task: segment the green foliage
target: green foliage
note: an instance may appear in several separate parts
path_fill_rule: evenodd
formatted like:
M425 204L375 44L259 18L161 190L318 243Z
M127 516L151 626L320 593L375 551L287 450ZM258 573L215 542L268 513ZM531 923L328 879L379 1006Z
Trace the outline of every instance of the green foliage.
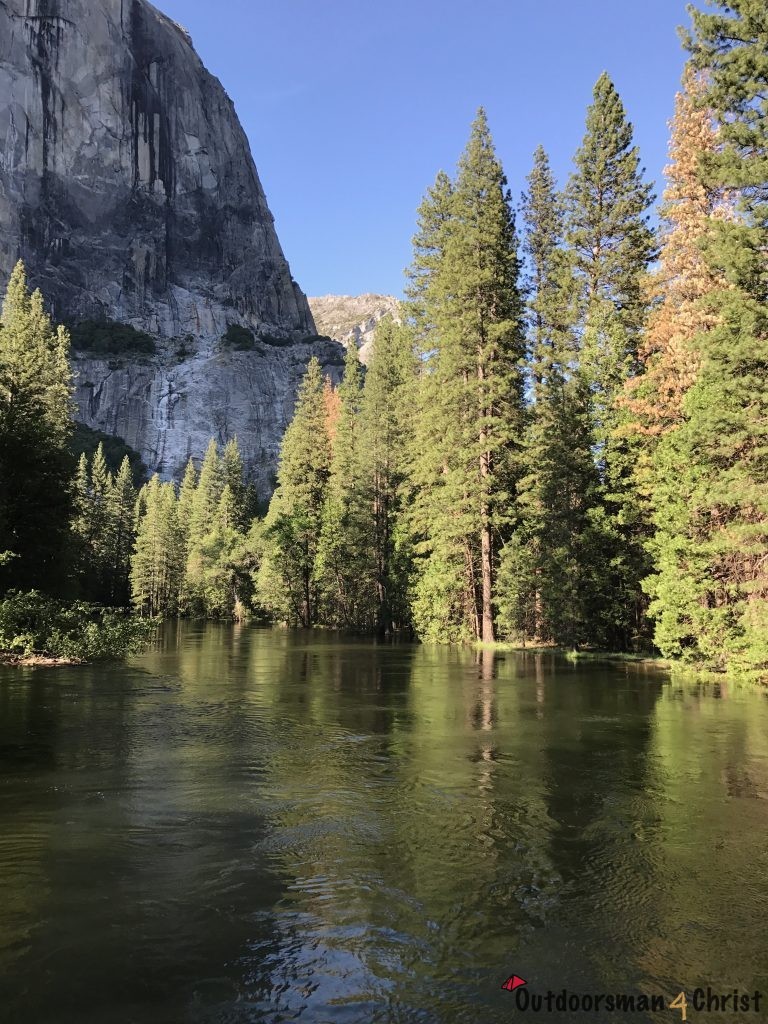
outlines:
M252 597L252 574L257 565L245 531L250 522L251 491L244 483L242 458L236 440L229 441L222 455L216 442L212 439L198 474L193 460L189 461L179 490L171 483L162 483L156 475L139 493L134 512L135 544L130 563L131 596L134 607L142 614L182 614L195 617L229 618ZM119 476L115 483L115 493L119 493L121 480ZM128 493L120 507L127 507Z
M254 333L250 330L238 324L233 323L228 325L227 329L221 340L223 346L239 351L251 351L255 349L256 345Z
M649 309L646 285L647 270L656 253L655 238L647 220L653 197L651 187L643 181L639 153L621 101L609 77L604 73L595 85L593 105L588 109L585 139L575 158L576 168L567 188L565 234L578 290L578 317L575 325L579 344L577 371L588 391L594 454L601 487L589 518L603 533L590 552L602 561L593 576L598 588L589 598L589 613L596 626L596 633L611 649L628 649L645 641L645 605L640 584L649 567L645 546L649 533L639 505L633 470L637 460L637 445L624 429L628 416L621 403L626 380L639 371L638 347Z
M155 474L141 492L139 501L142 511L138 523L134 553L131 564L131 588L134 607L143 615L174 614L179 610L185 570L183 534L179 524L176 495L173 484L161 482Z
M98 356L107 355L153 355L156 351L156 343L151 336L129 324L120 323L107 319L101 320L88 320L71 323L69 329L73 350Z
M359 474L361 483L372 588L373 617L371 625L379 635L405 630L411 627L409 599L413 561L406 512L409 472L409 443L413 433L418 369L413 332L387 318L378 326L365 379L359 414Z
M538 147L523 206L526 229L529 387L531 402L526 421L517 494L517 527L502 550L497 597L500 626L507 635L570 646L590 639L590 624L587 610L590 576L590 559L595 555L589 511L597 500L598 475L593 461L589 393L577 366L578 287L573 272L573 254L564 247L564 202L558 193L545 151Z
M291 339L284 336L276 335L269 333L259 333L258 340L272 347L289 347L294 343Z
M362 454L360 440L360 406L362 391L362 370L355 345L347 349L344 377L339 388L340 409L333 442L328 481L322 514L321 531L315 558L314 576L319 585L322 621L348 628L371 628L373 585L370 576L370 556L368 540L368 527L370 516L362 475Z
M694 34L687 39L694 68L702 73L705 86L700 102L713 113L718 131L718 149L702 155L698 171L701 184L727 193L737 204L735 217L711 217L701 240L714 282L705 303L715 322L692 341L700 363L697 379L683 398L683 420L662 439L654 455L655 574L646 581L657 623L656 640L663 654L768 679L768 577L766 562L768 543L768 271L768 199L765 192L768 161L768 8L755 0L715 4L716 14L693 10Z
M490 642L494 637L494 596L499 538L509 531L511 499L519 466L517 458L523 427L523 373L524 345L515 223L505 176L496 156L484 112L478 113L454 183L441 174L422 206L410 279L411 323L428 356L415 431L412 525L416 568L417 620L425 624L436 606L459 616L462 622L428 628L429 634L458 631ZM450 566L456 569L450 578L453 590L435 602L430 583ZM440 571L429 567L434 558Z
M257 580L257 591L262 605L277 616L309 627L317 621L320 597L315 568L322 527L327 487L331 469L331 447L326 422L321 369L317 359L312 358L298 393L295 413L282 442L277 487L261 534L263 557Z
M121 438L101 432L75 421L71 442L71 450L77 460L84 453L90 461L97 449L101 445L108 468L113 474L117 474L124 459L128 458L134 485L139 488L148 478L148 472L138 452L130 446Z
M72 376L69 364L69 337L63 328L54 329L44 309L41 292L29 293L23 264L18 263L11 277L3 305L3 327L0 331L0 551L13 552L13 560L0 567L0 593L10 586L66 590L68 573L66 562L69 523L72 512L71 482L75 467L71 450Z
M118 659L139 651L151 641L155 628L155 622L138 620L118 611L84 603L62 603L36 591L25 593L12 593L0 602L0 650L23 657L37 655L75 661L90 661Z

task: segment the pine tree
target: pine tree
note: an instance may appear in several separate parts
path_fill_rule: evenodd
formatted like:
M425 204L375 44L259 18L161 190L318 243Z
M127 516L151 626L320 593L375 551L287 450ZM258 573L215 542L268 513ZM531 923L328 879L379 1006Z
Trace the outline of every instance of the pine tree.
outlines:
M207 612L204 590L204 579L206 560L202 549L215 524L216 514L226 482L224 467L216 441L212 439L209 444L201 466L197 485L190 503L189 527L181 523L181 540L186 556L186 568L182 587L181 608L184 613L195 616L205 616Z
M330 465L331 453L326 424L326 409L323 397L323 380L319 362L313 356L298 392L295 413L282 442L278 475L278 487L272 499L262 532L264 552L258 580L258 587L262 603L276 613L304 626L312 626L317 620L319 596L315 572Z
M644 544L648 534L637 498L634 471L638 451L624 428L628 415L620 400L628 378L639 372L638 349L649 309L645 280L648 267L655 255L655 239L647 220L653 198L651 187L643 182L639 155L623 105L607 73L596 84L593 103L588 111L585 137L575 159L576 168L567 190L566 238L573 257L574 270L579 287L580 316L578 325L580 348L578 371L590 393L594 451L602 485L602 499L590 515L595 528L604 534L598 546L605 556L594 576L598 586L591 615L595 625L595 642L624 650L642 641L646 612L640 582L649 569Z
M768 164L768 10L762 0L717 1L717 14L691 9L694 32L687 40L693 67L707 83L699 104L714 115L719 145L699 157L697 174L701 186L731 194L736 201L735 216L709 219L703 240L709 270L725 283L707 293L706 308L716 319L697 333L692 344L700 364L695 381L682 399L683 421L663 436L655 455L657 487L653 502L667 513L656 518L657 575L649 581L657 623L657 641L663 652L768 677L768 415L765 354L768 341L768 192L765 169Z
M325 377L323 387L323 397L326 414L326 427L329 439L332 445L335 440L337 425L341 409L339 394L338 389L333 384L329 377Z
M236 521L233 528L242 529L245 524L243 517L244 512L245 494L244 465L237 438L235 437L230 440L225 447L222 459L222 469L225 486L229 487L236 512Z
M95 596L99 602L108 602L110 586L108 578L109 572L109 536L108 497L113 485L113 479L105 459L103 444L100 442L92 458L90 473L90 543L91 563L95 581Z
M171 483L163 483L156 474L142 490L139 501L144 510L138 523L134 552L131 564L131 584L133 605L143 614L154 615L161 614L166 615L175 614L184 570L182 559L183 551L178 520L176 491Z
M238 597L237 590L238 569L235 554L242 537L237 527L241 514L241 508L230 486L227 482L222 492L211 529L202 539L196 550L197 562L196 589L199 596L201 612L209 618L232 618Z
M68 361L69 337L63 328L54 329L44 307L39 290L30 296L22 263L13 270L3 305L0 338L0 552L11 553L0 565L0 590L9 587L61 590L66 586L66 557L74 499L72 481L76 467L69 446L72 427L72 376Z
M315 575L322 594L323 621L348 628L369 628L373 586L369 577L370 511L365 507L361 473L361 451L359 435L359 414L362 391L362 369L356 347L350 344L346 352L344 376L338 390L339 406L322 518L322 527L316 556Z
M509 528L508 513L515 475L514 452L522 440L524 344L518 283L519 265L514 221L506 179L495 152L484 112L479 111L453 187L442 176L422 206L411 277L412 320L424 346L434 347L418 430L422 452L414 464L419 486L414 523L421 536L417 548L426 556L417 585L417 618L427 635L469 635L488 642L494 640L494 587L497 564L496 537Z
M717 135L710 111L702 104L706 91L705 80L688 65L683 80L683 90L677 94L674 118L671 123L670 164L665 170L667 185L663 198L659 265L649 283L654 304L639 352L643 373L626 381L626 400L638 431L650 438L656 437L683 421L683 397L697 377L700 359L695 340L698 334L714 326L716 317L705 301L708 295L725 285L725 280L708 264L702 244L713 218L728 218L730 207L722 189L708 185L702 179L700 164L703 158L717 153Z
M417 231L412 241L413 249L413 260L407 272L406 294L408 301L406 309L421 352L427 356L431 350L431 339L436 329L434 310L439 303L439 273L443 264L448 226L451 222L453 185L448 175L440 170L434 183L427 191L417 213Z
M123 460L118 473L110 489L106 499L107 541L107 566L108 600L111 605L120 606L128 604L130 597L130 562L135 538L134 527L134 511L136 503L136 493L130 461L126 455Z
M590 562L594 554L588 511L596 499L597 476L592 457L588 394L579 374L573 371L575 351L576 297L570 256L563 247L564 221L563 200L558 193L545 151L538 147L523 204L526 238L530 391L533 401L526 428L523 456L524 471L518 486L517 528L504 547L499 582L499 602L502 621L507 632L572 647L588 638L586 598L590 587Z
M411 332L388 317L378 325L367 372L360 410L359 448L361 454L359 474L363 505L370 521L369 540L371 564L367 574L374 597L372 625L379 636L410 626L409 596L412 562L404 505L409 465L408 444L412 433L415 391L418 375L418 366Z
M191 508L190 521L190 547L194 547L198 540L208 533L213 523L215 514L226 482L224 468L216 440L211 438L202 463L197 486Z

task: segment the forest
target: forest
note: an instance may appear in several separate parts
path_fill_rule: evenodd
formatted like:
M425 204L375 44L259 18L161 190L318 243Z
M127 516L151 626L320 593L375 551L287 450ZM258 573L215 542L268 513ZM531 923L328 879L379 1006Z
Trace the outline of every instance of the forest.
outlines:
M439 173L420 206L401 315L380 325L367 369L351 346L340 385L324 379L316 359L308 366L282 446L274 495L256 494L246 475L237 441L211 443L201 464L191 461L181 482L137 481L130 462L109 466L102 446L76 460L68 332L52 324L39 291L31 295L21 263L7 286L0 342L0 647L21 652L71 650L79 621L91 628L91 653L123 653L146 637L148 623L161 616L238 618L417 638L425 642L536 645L621 652L652 652L699 667L768 680L768 99L768 10L763 3L720 4L715 14L692 10L693 30L684 39L688 57L671 127L670 160L658 218L627 113L608 74L598 79L570 179L560 188L543 147L536 151L521 202L514 201L483 110L479 111L454 174Z

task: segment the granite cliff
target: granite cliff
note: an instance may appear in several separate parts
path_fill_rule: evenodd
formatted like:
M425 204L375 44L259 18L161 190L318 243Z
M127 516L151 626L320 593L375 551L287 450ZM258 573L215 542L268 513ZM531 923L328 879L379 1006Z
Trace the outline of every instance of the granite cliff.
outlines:
M128 324L153 339L140 353L127 346L89 352L86 330L76 352L78 418L91 426L121 436L141 453L147 466L168 476L178 473L190 455L200 457L211 435L223 441L237 433L254 476L266 487L273 472L280 439L292 411L296 385L313 353L336 378L344 354L337 344L318 337L307 300L290 274L242 127L222 86L203 66L186 32L144 0L0 0L0 285L21 256L34 285L41 287L55 319L74 325L84 322Z

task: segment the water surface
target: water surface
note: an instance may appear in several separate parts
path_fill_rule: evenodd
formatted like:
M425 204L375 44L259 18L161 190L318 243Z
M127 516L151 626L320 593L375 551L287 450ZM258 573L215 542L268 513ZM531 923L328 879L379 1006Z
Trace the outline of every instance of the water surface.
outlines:
M698 985L768 991L768 698L760 691L672 684L663 673L633 666L573 665L546 655L495 655L250 628L187 625L167 628L162 645L126 666L37 671L1 670L0 693L0 1019L9 1024L271 1024L297 1020L311 1024L450 1024L523 1020L679 1021L680 1014L521 1014L500 984L513 972L528 980L529 991L688 993ZM737 1016L689 1012L689 1020L731 1023Z

